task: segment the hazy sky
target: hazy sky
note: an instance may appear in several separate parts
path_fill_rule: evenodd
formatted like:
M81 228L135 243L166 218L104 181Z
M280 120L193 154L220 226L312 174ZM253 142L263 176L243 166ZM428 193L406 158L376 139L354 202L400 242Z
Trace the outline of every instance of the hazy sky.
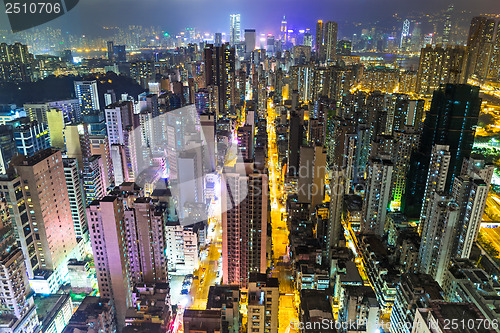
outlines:
M79 4L69 13L49 24L65 28L72 32L91 33L97 31L97 26L126 26L135 24L148 26L157 25L172 33L176 33L182 29L193 26L205 31L228 31L230 13L241 13L242 28L256 28L259 33L275 32L279 27L281 17L285 14L289 23L298 29L307 28L315 29L314 22L319 19L326 20L368 22L387 19L396 13L403 17L414 11L430 13L444 9L452 2L457 9L470 10L474 16L481 13L500 13L500 0L333 0L204 0L80 0ZM0 12L0 25L3 29L8 27L4 10Z

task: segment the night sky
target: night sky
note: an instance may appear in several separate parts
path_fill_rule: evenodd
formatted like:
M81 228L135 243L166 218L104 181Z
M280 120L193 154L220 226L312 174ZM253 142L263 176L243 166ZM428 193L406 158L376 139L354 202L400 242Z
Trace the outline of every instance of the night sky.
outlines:
M288 23L295 29L309 28L314 32L314 22L319 19L339 21L341 33L348 34L353 31L342 31L342 22L360 22L369 24L378 20L380 24L388 23L395 12L402 18L417 12L433 13L445 9L451 2L443 0L280 0L254 0L250 1L238 0L81 0L77 7L63 17L50 24L52 26L61 27L74 33L95 34L102 25L125 27L129 25L160 26L171 33L176 33L185 28L193 26L207 32L228 31L230 13L242 13L242 30L246 28L256 28L258 33L277 33L282 16L286 15ZM500 0L453 0L456 9L471 11L473 16L483 13L500 13ZM0 28L7 28L6 19L3 9L0 18ZM343 30L351 30L346 23Z

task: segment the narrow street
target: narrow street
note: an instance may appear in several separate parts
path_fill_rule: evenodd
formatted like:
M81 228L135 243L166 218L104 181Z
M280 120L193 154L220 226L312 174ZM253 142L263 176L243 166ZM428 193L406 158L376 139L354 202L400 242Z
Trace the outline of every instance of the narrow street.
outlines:
M272 244L274 269L273 276L278 278L280 287L279 312L279 333L294 332L289 326L292 320L298 320L298 298L292 278L292 268L288 260L289 233L284 215L285 210L284 201L279 200L285 198L283 178L280 176L281 168L278 158L276 143L275 121L276 115L274 105L269 100L267 112L268 152L269 193L271 206Z

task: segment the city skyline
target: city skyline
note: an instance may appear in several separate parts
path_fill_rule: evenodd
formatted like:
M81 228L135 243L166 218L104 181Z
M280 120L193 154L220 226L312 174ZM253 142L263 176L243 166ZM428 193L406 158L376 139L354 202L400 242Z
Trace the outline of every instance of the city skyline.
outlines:
M263 0L251 4L243 2L237 3L230 0L218 0L216 4L202 0L175 1L170 3L160 0L148 0L139 4L128 0L116 0L100 3L96 0L81 1L76 8L59 18L40 27L56 27L73 33L97 35L103 32L98 27L119 27L124 28L130 25L157 26L175 35L187 27L196 27L199 31L212 33L221 32L229 33L229 14L242 14L241 24L242 30L246 29L257 28L259 33L278 35L281 20L284 15L295 29L313 29L317 20L336 21L345 25L339 27L344 36L352 34L352 29L362 22L383 24L393 19L395 14L401 20L420 14L436 14L445 10L452 3L458 11L470 11L472 16L482 14L495 14L496 6L495 0L480 0L471 5L469 1L464 0L445 3L427 0L415 3L392 0L385 0L374 3L366 0L338 1L317 0L312 2L304 2L293 0L282 0L270 3ZM0 17L0 29L8 29L6 13L1 12ZM165 11L165 16L156 18L149 16L150 10ZM92 17L92 26L87 25L88 17ZM345 26L349 22L353 27Z
M45 26L16 34L0 29L0 288L0 332L5 333L400 333L421 332L500 333L500 24L500 13L478 15L468 11L460 0L452 5L382 0L376 9L369 0L297 2L218 2L206 10L203 0L145 1L139 5L111 0L99 8L109 16L104 36L68 32L72 12L53 24L64 24L64 30ZM90 0L77 10L81 15L98 4ZM475 9L492 8L489 0L483 0ZM165 14L161 26L153 26L162 10ZM137 25L144 10L148 26ZM420 13L410 13L417 4L424 7ZM136 9L133 20L124 12ZM182 24L179 34L170 29ZM379 22L382 13L391 19ZM198 19L195 27L187 17Z

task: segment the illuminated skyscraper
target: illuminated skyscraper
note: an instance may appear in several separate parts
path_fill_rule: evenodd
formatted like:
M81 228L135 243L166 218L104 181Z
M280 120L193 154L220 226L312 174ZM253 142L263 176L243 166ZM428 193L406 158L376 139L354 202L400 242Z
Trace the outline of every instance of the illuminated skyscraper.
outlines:
M47 113L50 108L48 104L49 103L35 103L31 104L24 104L24 109L26 113L26 116L30 118L31 121L36 121L42 123L47 123Z
M493 165L487 165L483 160L475 158L464 159L461 175L455 179L453 184L452 195L454 199L460 206L460 216L457 228L457 233L455 237L455 245L453 251L456 257L469 258L474 243L477 239L484 211L494 169Z
M493 47L495 23L495 19L489 19L479 16L472 19L470 27L467 45L468 61L467 60L466 76L467 78L474 77L480 80L484 80L487 76Z
M389 160L379 159L373 159L369 162L368 171L367 187L365 195L365 202L360 230L362 233L373 234L377 235L381 237L384 233L384 229L386 217L390 201L393 171L394 169L393 163Z
M166 247L164 217L167 212L163 209L155 206L150 197L139 197L131 200L132 204L125 208L125 227L128 244L128 256L133 284L144 283L151 283L168 282L167 273ZM133 182L131 186L136 186Z
M240 22L241 18L240 14L234 14L230 15L230 44L231 46L235 46L236 44L240 43L241 39L241 29Z
M266 269L267 219L267 214L268 195L266 189L268 185L268 175L254 171L254 162L236 166L242 172L225 173L225 181L222 186L228 186L222 193L222 223L223 237L222 241L223 273L223 284L237 284L247 287L250 273L265 273Z
M98 94L97 85L97 81L75 81L74 84L76 97L79 101L82 115L87 115L97 113L100 109L99 99Z
M48 131L48 125L45 123L40 123L35 121L31 122L28 118L24 117L17 120L9 122L8 125L13 126L13 131L18 153L23 155L30 156L39 151L46 149L50 147L50 139Z
M303 45L305 46L309 46L312 50L313 44L313 40L312 35L309 30L304 35L303 41Z
M0 308L2 315L2 323L1 330L5 332L17 332L16 327L21 327L23 333L28 333L37 332L38 324L38 319L36 313L36 309L32 297L28 298L31 292L28 282L27 272L23 254L16 241L16 233L10 217L8 205L3 195L0 199L0 270L2 274L2 279L0 279L0 286L3 292L0 296Z
M316 46L316 59L320 61L322 61L324 57L323 56L324 51L323 47L324 31L324 26L323 21L319 20L317 23L316 28L316 42L315 40Z
M400 45L400 49L404 50L407 46L410 38L410 21L407 19L403 22L403 26L401 36Z
M449 150L449 146L445 145L434 145L432 148L431 158L429 166L425 192L418 226L418 230L421 234L430 216L427 216L428 208L431 203L430 201L434 193L437 192L441 193L445 190L446 182L446 178L448 173L451 157Z
M442 284L445 270L447 269L453 255L452 251L460 212L459 205L450 197L438 192L432 192L426 214L428 218L422 232L422 237L418 263L420 272L431 275L439 284Z
M325 48L326 61L330 62L335 60L336 51L337 43L338 25L337 22L329 21L325 23L324 49Z
M125 229L125 223L124 200L115 196L107 196L100 200L93 201L87 209L87 217L97 275L100 296L106 298L113 300L116 313L118 327L120 331L125 325L125 318L127 309L132 305L132 290L130 266L128 259L127 240Z
M220 47L214 47L213 45L207 44L204 50L205 74L205 81L210 93L210 98L217 101L215 110L217 117L220 117L228 114L234 110L235 104L235 48L230 48L228 44L225 44Z
M48 102L49 109L56 109L63 112L64 118L65 123L75 123L81 121L81 112L79 103L79 99L71 99L69 100L63 100Z
M8 45L5 43L0 43L0 80L4 81L27 82L31 81L33 77L32 63L34 59L32 54L28 53L28 46L17 42L12 45Z
M267 36L266 47L266 53L268 57L271 57L275 55L276 48L275 47L275 37L271 35L269 35Z
M112 61L114 58L114 42L112 41L108 41L107 44L107 58Z
M449 83L462 84L466 83L466 62L467 57L465 48L462 46L447 46L445 49L440 46L433 47L428 44L421 52L419 69L417 75L416 90L417 94L426 95L432 95L434 90L438 89L440 85Z
M36 242L35 250L39 269L56 271L65 261L76 245L76 239L71 211L71 207L67 188L61 152L51 149L46 149L30 157L20 156L13 162L16 171L24 182L27 200L29 204L29 213L33 222L36 222L35 236ZM43 191L38 190L43 187Z
M288 37L288 33L287 22L285 16L283 16L283 18L281 22L280 35L280 40L283 40L281 41L286 42Z
M76 237L88 240L88 229L85 211L85 204L82 184L77 164L77 160L73 158L64 158L63 160L65 177L67 186L73 223Z
M426 187L427 173L431 158L433 145L447 145L452 156L445 186L445 193L450 193L453 179L460 174L463 160L468 157L472 150L475 132L481 105L481 100L479 96L479 86L447 84L440 87L434 94L430 109L426 114L419 148L415 150L411 157L407 180L405 194L403 198L403 210L408 217L419 217Z
M495 41L493 47L492 56L490 64L489 73L489 77L493 79L500 79L500 22L497 24Z
M450 44L451 37L452 23L452 19L451 15L452 15L454 9L454 5L450 5L446 11L445 22L444 21L443 32L442 41L445 46L449 44Z

